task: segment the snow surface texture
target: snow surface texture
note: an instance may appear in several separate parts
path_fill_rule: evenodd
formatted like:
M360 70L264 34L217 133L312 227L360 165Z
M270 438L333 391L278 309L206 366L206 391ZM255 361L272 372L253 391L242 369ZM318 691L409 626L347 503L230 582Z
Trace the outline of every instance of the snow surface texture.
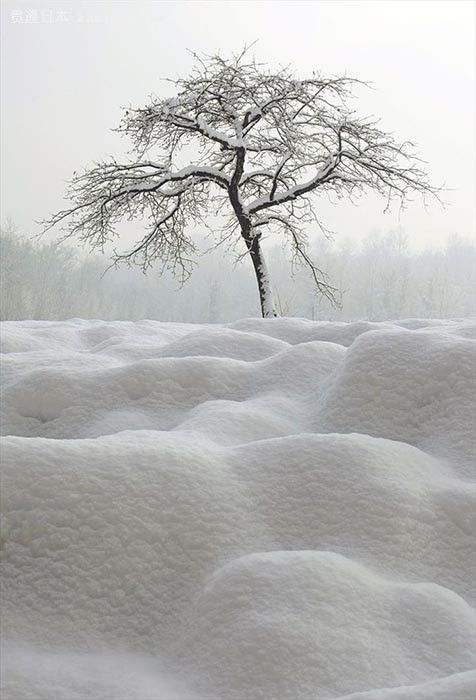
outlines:
M3 331L3 547L3 700L219 700L469 700L474 695L474 482L474 322L408 320L394 323L320 323L294 319L246 320L226 326L89 321L4 323Z

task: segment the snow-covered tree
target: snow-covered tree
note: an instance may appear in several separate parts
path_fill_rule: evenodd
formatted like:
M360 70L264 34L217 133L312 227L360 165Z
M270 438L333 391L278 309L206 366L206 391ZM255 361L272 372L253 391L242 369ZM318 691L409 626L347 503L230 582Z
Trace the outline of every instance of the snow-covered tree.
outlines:
M219 56L197 59L190 77L173 81L176 94L172 99L152 98L145 107L126 110L117 131L133 140L132 157L124 164L112 159L74 176L67 194L73 206L57 213L44 223L46 230L57 224L65 225L65 237L74 235L100 249L117 234L117 223L124 218L148 220L146 234L128 252L114 252L113 263L139 264L146 270L157 260L186 278L190 273L196 249L190 231L198 224L224 214L226 223L215 226L216 243L242 238L245 254L250 256L258 285L262 316L269 317L277 315L261 244L264 231L276 231L288 237L295 256L308 266L318 291L332 300L335 290L308 254L307 242L310 226L315 222L325 234L326 229L313 207L318 193L331 192L339 198L353 198L369 189L386 197L388 207L396 198L402 207L411 193L437 194L415 156L411 142L398 143L393 136L381 130L375 120L357 117L349 105L357 80L347 77L325 79L317 74L300 80L287 68L274 72L249 58L247 50L227 60Z

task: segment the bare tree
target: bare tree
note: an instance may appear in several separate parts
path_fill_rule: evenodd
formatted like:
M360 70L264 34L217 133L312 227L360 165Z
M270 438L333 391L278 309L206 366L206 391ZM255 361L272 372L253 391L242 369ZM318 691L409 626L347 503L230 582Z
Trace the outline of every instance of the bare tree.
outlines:
M148 218L146 235L127 253L114 252L113 264L124 262L148 268L158 259L166 268L180 271L184 280L190 273L196 248L189 232L190 224L203 223L209 216L226 214L225 225L216 226L217 243L242 238L252 262L258 285L262 315L269 318L276 314L261 244L263 231L276 231L288 236L294 255L310 268L318 292L334 300L335 291L307 253L307 232L314 221L324 233L328 232L312 207L317 192L335 193L338 199L355 197L368 189L384 195L387 208L397 198L403 207L412 193L436 195L409 142L398 143L393 136L380 130L376 120L357 117L349 105L353 89L359 81L346 77L325 79L316 74L306 79L297 79L288 68L273 72L249 58L246 50L229 60L216 56L204 58L196 56L196 64L189 78L172 81L177 95L171 99L152 98L144 108L126 110L117 131L133 140L132 157L125 165L111 159L73 176L67 195L73 204L44 222L46 230L59 223L65 226L65 238L74 235L100 249L115 236L117 223L122 219Z

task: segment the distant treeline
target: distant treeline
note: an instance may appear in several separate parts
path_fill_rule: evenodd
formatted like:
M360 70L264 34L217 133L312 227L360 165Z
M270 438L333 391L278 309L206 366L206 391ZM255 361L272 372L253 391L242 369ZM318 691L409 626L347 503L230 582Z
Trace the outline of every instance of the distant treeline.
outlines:
M159 268L150 270L146 276L138 269L118 268L103 274L108 265L107 257L81 255L75 248L50 244L37 244L21 236L10 225L2 228L0 281L1 320L89 318L117 320L157 319L167 321L204 322L225 322L248 316L257 316L259 308L255 284L247 258L236 264L233 257L219 248L198 257L198 264L190 279L182 286L168 273L161 274ZM411 252L404 235L395 233L370 237L362 244L338 248L323 240L313 251L313 258L340 292L341 308L335 308L325 299L316 296L309 274L305 269L292 270L286 252L278 246L268 248L269 268L279 310L282 315L328 320L381 320L411 317L439 318L472 317L476 315L475 246L460 238L450 238L444 249Z

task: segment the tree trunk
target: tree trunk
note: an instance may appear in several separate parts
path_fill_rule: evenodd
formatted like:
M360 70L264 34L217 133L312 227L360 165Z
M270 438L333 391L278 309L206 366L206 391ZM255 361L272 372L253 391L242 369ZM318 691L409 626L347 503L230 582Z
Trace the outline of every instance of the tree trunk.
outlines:
M228 190L231 204L238 220L241 229L241 233L246 245L252 261L258 286L262 318L271 318L277 316L272 296L268 272L260 244L260 240L261 234L253 231L252 225L249 217L244 211L238 188L244 169L245 149L240 147L237 151L236 167Z
M262 318L272 318L277 316L273 300L268 272L260 244L260 235L253 235L247 231L242 233L246 243L253 265L258 286Z

